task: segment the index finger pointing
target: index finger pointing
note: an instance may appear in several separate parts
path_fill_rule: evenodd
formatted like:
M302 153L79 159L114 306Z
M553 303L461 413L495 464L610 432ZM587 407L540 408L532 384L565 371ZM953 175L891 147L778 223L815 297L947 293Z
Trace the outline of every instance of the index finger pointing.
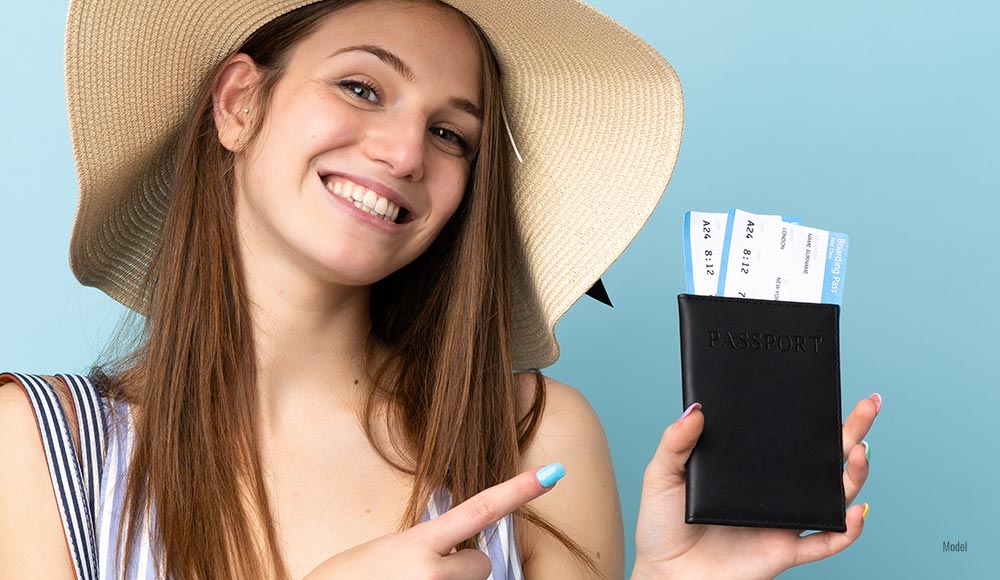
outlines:
M485 490L468 499L436 518L413 527L410 531L424 535L433 550L443 556L448 555L457 544L476 535L489 526L525 504L551 490L555 483L566 473L561 463L556 462L534 470L523 472L508 480Z

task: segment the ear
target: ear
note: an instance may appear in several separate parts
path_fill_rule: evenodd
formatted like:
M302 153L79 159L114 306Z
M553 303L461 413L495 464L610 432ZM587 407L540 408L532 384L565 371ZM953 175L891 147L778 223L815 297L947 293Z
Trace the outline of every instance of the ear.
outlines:
M254 113L251 103L253 93L261 75L256 64L251 57L243 53L237 53L229 58L212 86L213 114L220 142L228 150L235 152L244 147L243 134L249 124L249 115Z

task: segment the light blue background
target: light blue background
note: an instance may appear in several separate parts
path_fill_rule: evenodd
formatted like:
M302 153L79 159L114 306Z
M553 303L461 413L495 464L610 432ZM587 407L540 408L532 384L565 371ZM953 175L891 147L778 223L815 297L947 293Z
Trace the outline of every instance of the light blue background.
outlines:
M663 430L681 411L675 294L684 291L681 233L682 214L689 209L724 211L734 206L757 212L799 214L807 224L850 233L852 249L842 323L842 372L845 415L857 400L877 390L884 396L884 408L870 435L872 472L859 500L872 504L864 536L843 554L787 572L782 578L985 578L1000 562L997 444L998 375L995 240L996 217L1000 208L1000 112L1000 4L985 1L945 2L672 2L599 0L595 5L655 45L678 70L686 94L686 129L678 165L668 191L644 230L603 278L615 305L614 310L584 297L557 326L563 357L545 372L584 391L603 420L613 452L624 509L629 566L643 471ZM76 203L76 184L63 99L62 51L65 5L58 2L21 2L8 5L0 22L0 54L5 55L0 107L0 212L3 246L0 252L0 369L34 372L84 371L114 327L121 309L97 291L77 285L67 266L68 241ZM944 540L968 542L968 553L943 553ZM631 79L621 78L621 91L630 91Z

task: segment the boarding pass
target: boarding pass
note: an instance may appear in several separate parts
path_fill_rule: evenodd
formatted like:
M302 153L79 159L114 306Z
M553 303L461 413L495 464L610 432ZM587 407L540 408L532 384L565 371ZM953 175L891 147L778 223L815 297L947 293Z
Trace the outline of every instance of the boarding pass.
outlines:
M684 245L687 292L691 294L815 303L841 304L845 285L848 251L848 235L802 225L798 217L790 216L756 214L733 208L727 213L688 211L684 219Z

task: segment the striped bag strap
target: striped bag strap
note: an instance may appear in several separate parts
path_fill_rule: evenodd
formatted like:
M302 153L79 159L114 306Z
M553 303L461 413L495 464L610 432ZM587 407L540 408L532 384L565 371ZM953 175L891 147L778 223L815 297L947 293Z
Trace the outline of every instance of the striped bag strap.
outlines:
M5 373L0 376L0 384L5 379L13 380L23 388L33 409L41 438L67 541L78 580L98 580L98 563L96 551L95 517L103 464L105 429L98 396L91 383L84 378L74 375L59 375L69 387L76 412L82 452L83 466L78 459L68 427L68 422L55 390L43 376L18 373Z

